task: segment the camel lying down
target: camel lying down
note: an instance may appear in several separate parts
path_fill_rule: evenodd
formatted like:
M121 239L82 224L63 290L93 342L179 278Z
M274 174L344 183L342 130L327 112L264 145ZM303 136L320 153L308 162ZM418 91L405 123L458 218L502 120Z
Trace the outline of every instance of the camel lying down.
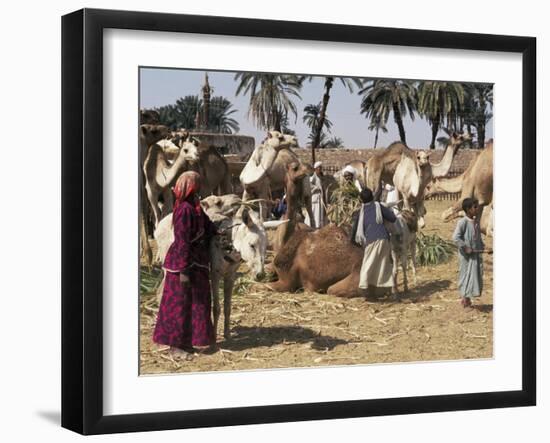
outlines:
M283 292L293 292L303 288L307 291L325 293L341 297L351 297L362 296L362 291L358 288L364 249L352 243L346 231L332 224L315 231L304 225L299 225L287 242L282 246L273 261L273 266L278 276L279 280L269 285L272 290ZM407 272L408 255L411 253L413 276L416 285L416 235L418 220L413 211L403 211L398 217L390 239L393 264L393 293L397 292L397 277L399 264L401 264L404 276L404 291L408 291Z
M333 295L345 297L351 297L360 295L358 286L359 282L359 276L363 255L363 249L351 243L348 235L343 229L331 224L314 231L304 225L299 225L289 239L281 248L274 259L273 266L278 276L279 280L269 285L272 290L283 292L293 292L302 288L314 292L326 292Z

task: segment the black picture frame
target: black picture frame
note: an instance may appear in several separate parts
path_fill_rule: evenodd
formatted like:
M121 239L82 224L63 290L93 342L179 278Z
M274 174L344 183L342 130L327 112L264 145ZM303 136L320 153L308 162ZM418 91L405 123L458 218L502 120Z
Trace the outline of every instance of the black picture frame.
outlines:
M62 426L83 434L95 434L343 418L536 405L536 38L311 23L156 13L84 9L63 16L62 24ZM102 146L103 128L103 31L107 28L293 39L418 47L510 52L521 54L523 71L522 124L523 195L522 210L523 232L522 291L522 390L494 392L300 404L267 405L263 406L106 416L103 411L103 301L102 297L103 235L103 150Z

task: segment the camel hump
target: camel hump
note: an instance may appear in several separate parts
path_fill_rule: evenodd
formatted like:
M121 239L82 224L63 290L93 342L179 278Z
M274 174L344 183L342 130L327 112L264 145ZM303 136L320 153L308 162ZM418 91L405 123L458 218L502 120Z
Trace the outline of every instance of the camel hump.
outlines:
M310 230L306 229L296 229L290 237L286 242L279 250L277 254L274 258L273 263L276 268L282 271L289 271L293 264L299 247L305 237L309 234Z

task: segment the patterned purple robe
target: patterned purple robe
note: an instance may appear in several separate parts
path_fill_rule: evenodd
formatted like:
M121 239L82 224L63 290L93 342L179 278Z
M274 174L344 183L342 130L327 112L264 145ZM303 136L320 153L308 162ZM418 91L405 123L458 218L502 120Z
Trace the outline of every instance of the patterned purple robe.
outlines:
M183 349L195 346L204 346L209 345L215 340L211 316L211 295L209 277L209 241L216 231L215 227L203 210L197 210L192 203L185 201L176 208L173 215L174 240L167 253L164 264L166 277L153 337L154 342ZM187 275L191 283L186 287L180 283L180 273Z

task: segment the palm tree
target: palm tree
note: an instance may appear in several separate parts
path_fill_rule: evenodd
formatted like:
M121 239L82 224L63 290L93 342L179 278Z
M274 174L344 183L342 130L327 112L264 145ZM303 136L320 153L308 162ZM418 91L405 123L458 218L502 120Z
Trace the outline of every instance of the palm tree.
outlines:
M423 81L419 83L418 96L418 110L430 123L432 130L432 136L430 149L435 149L435 141L440 128L446 120L447 126L454 130L457 129L459 118L463 111L465 98L465 92L462 84L455 82Z
M314 154L315 146L314 144L319 132L321 133L318 143L317 147L321 147L321 142L326 137L326 133L322 130L325 129L329 132L332 125L332 123L325 114L325 116L323 123L323 128L319 131L321 123L320 118L321 108L321 104L310 104L304 107L303 121L311 130L308 138L310 141L309 145L312 149L312 159L315 158Z
M464 86L468 92L466 102L464 119L469 131L472 125L476 128L477 136L477 143L479 150L485 146L485 141L486 125L493 116L491 111L493 104L493 84L477 83L475 84L468 84Z
M190 95L185 97L177 99L175 105L167 105L156 109L159 113L160 119L160 123L165 125L172 129L184 128L190 130L198 129L196 126L197 122L196 119L197 115L203 109L203 101L197 96ZM237 121L230 117L236 111L230 101L221 96L217 96L210 99L209 108L209 122L207 130L220 133L229 134L239 131L239 126Z
M335 136L325 142L324 140L320 146L321 147L325 149L335 149L342 148L344 145L344 141L339 137Z
M388 131L385 125L382 121L380 117L375 117L371 119L371 122L368 128L370 131L375 130L375 134L374 149L376 149L378 140L379 132L381 129L383 133L387 133Z
M416 90L412 81L402 80L384 80L368 80L364 81L365 87L358 92L363 96L361 104L361 113L371 120L379 120L385 126L388 120L390 112L393 112L393 117L399 131L401 141L406 144L406 135L402 119L408 115L414 121L414 112L416 109Z
M159 122L173 130L177 129L178 125L177 122L177 114L174 105L166 105L155 109L159 114Z
M303 122L311 129L312 139L314 139L318 132L323 132L321 126L321 104L308 104L304 108ZM322 124L325 129L329 132L332 125L332 123L325 114ZM321 131L318 129L321 128Z
M225 134L231 134L239 131L239 125L237 121L229 116L236 112L231 102L225 98L220 96L216 96L210 100L209 120L208 127L209 131Z
M316 127L314 136L312 140L312 163L315 163L315 148L319 147L323 127L326 116L328 105L330 98L330 92L334 84L334 80L339 80L342 85L349 90L352 94L354 90L354 86L361 88L363 85L362 80L358 78L343 77L325 76L324 93L319 112L319 125ZM310 81L314 76L309 76Z
M295 130L291 129L289 125L289 121L287 112L282 114L280 124L281 122L281 129L282 133L295 136L296 134Z
M291 98L293 97L301 98L299 94L302 84L302 78L296 75L271 74L253 73L236 73L234 79L239 80L236 95L241 93L250 95L248 115L252 118L256 126L268 130L273 129L281 132L281 119L291 111L297 117L297 112L296 107Z
M175 110L177 117L177 123L179 128L194 129L196 126L196 118L197 114L201 108L202 102L197 95L189 95L182 98L176 99Z

